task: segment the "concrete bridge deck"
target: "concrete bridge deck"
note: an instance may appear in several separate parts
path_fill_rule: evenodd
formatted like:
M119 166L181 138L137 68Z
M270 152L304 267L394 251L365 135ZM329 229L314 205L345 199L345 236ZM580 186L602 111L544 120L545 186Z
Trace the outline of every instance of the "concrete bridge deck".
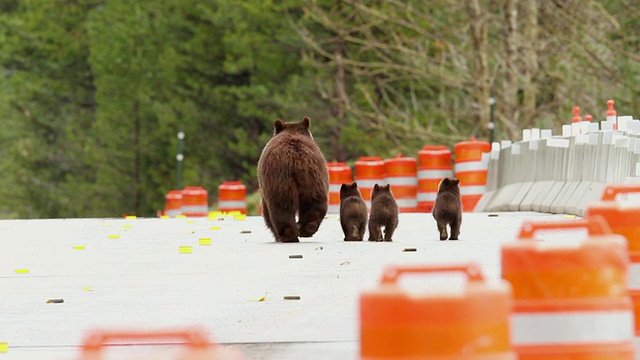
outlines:
M78 359L84 336L92 329L158 329L194 326L204 329L212 340L239 349L250 359L356 359L358 355L358 297L361 291L376 287L383 268L392 264L441 264L474 261L480 264L487 278L494 280L500 277L499 244L513 241L524 219L559 220L566 216L530 212L508 213L464 213L460 241L439 241L437 228L431 214L401 214L399 227L393 243L344 242L337 215L329 215L313 238L294 244L276 244L259 216L238 220L231 216L214 218L5 220L0 222L0 341L1 360L28 359ZM132 354L160 358L149 353L171 354L176 345L115 346L107 353L115 359L131 358ZM47 302L62 299L62 303Z

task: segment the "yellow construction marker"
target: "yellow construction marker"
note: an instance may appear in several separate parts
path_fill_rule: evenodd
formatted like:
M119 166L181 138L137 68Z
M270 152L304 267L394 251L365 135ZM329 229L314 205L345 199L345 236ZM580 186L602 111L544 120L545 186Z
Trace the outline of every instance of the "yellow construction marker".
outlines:
M199 241L199 245L202 246L210 246L212 242L211 238L200 238Z
M86 291L90 292L94 290L90 287L86 286L84 288L83 286L83 291Z
M222 216L222 212L218 211L211 211L213 212L209 212L208 217L211 218L216 218L220 216L221 214Z
M232 210L234 211L230 211L226 214L233 216L242 215L242 213L238 210Z
M85 250L85 246L73 246L73 250Z
M135 219L138 217L134 215L129 215L124 218L126 219Z
M28 269L16 269L15 272L17 274L26 274L30 272L30 270Z
M177 215L176 218L182 219L186 218L186 215Z
M212 226L211 225L210 230L214 230L214 231L216 230L220 230L220 226Z
M192 246L180 246L179 249L179 253L182 254L191 254L192 252Z
M107 236L109 237L107 238L112 239L118 239L121 237L118 235L112 234Z
M576 215L566 214L568 215L564 215L565 218L576 218Z
M240 215L235 215L235 219L239 221L247 220L246 219L246 215L242 214L238 214Z
M171 217L167 215L163 215L159 217L162 219L170 219Z
M186 223L189 224L195 224L195 220L187 220Z
M256 299L252 299L248 301L252 302L262 302L266 301L266 297L264 296L263 297Z
M129 229L133 227L133 225L124 225L123 228L125 229Z
M7 353L8 351L8 343L4 342L0 342L0 353Z

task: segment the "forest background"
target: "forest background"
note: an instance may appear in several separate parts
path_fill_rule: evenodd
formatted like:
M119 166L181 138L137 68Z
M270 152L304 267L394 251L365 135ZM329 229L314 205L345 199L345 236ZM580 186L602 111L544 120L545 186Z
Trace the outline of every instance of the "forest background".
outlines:
M591 1L587 0L443 0L439 1L361 0L2 0L0 10L0 218L112 217L127 214L154 216L163 206L166 192L176 187L177 131L185 132L183 185L205 186L214 202L221 181L241 180L252 194L257 190L256 165L261 149L271 136L274 119L299 120L306 114L312 118L312 130L327 159L353 163L359 156L415 156L423 145L448 145L474 137L487 141L491 98L495 98L495 139L517 139L524 127L558 128L572 119L571 107L578 105L597 120L603 120L607 99L614 98L619 114L640 114L640 66L640 0Z

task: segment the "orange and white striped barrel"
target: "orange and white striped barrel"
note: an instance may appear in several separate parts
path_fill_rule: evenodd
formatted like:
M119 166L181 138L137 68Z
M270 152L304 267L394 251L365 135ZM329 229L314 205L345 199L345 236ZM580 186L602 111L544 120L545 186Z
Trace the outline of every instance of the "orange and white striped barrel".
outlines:
M381 360L386 359L461 360L516 360L515 353L511 350L510 333L511 290L508 283L501 281L490 285L484 278L478 266L473 264L462 265L409 267L390 267L385 270L379 288L362 292L359 299L360 323L360 358ZM461 291L451 290L413 289L398 285L400 278L409 275L429 276L436 273L462 273L466 278Z
M246 187L241 181L224 181L218 188L218 208L220 212L240 211L241 213L246 215L247 210L246 197Z
M435 201L440 181L444 178L449 177L453 177L452 161L452 152L445 146L425 146L418 152L419 164L417 178L418 176L418 187L417 198L419 210L423 212L431 212Z
M517 242L502 245L502 278L509 281L513 289L514 304L512 318L512 341L520 360L556 360L565 359L584 360L617 359L632 360L634 356L634 319L631 301L626 291L628 256L624 237L611 233L605 221L599 215L585 220L541 223L527 222L523 223ZM590 236L579 244L570 242L536 241L535 234L542 229L546 235L565 232L569 229L588 229Z
M613 233L624 236L627 240L627 244L630 260L627 283L629 292L633 303L635 318L635 329L636 343L640 343L640 220L640 204L636 201L619 201L616 196L632 194L636 196L640 195L640 186L636 185L611 185L606 187L600 201L589 204L586 211L586 217L589 218L593 216L602 216L610 227Z
M379 157L361 157L355 163L355 180L358 184L358 188L369 210L371 206L371 194L375 184L384 185L385 170L384 161Z
M385 184L391 185L391 190L397 203L399 212L418 212L417 195L417 172L416 159L412 157L403 157L401 153L395 158L385 159Z
M182 203L182 214L186 216L193 217L206 217L208 214L208 194L207 190L202 187L198 186L193 186L189 187L185 187L182 191L183 198Z
M182 214L182 202L183 196L181 190L170 190L165 196L165 204L164 215L172 217L175 217Z
M485 192L488 168L488 162L483 160L483 153L487 153L491 151L491 144L483 141L479 141L472 137L470 141L465 141L457 143L454 147L455 155L455 177L460 180L460 192L463 211L468 212L473 211L477 203Z
M352 173L352 169L345 162L328 162L329 185L329 196L328 198L329 204L327 213L334 214L338 214L340 207L340 188L343 183L349 184L353 182Z

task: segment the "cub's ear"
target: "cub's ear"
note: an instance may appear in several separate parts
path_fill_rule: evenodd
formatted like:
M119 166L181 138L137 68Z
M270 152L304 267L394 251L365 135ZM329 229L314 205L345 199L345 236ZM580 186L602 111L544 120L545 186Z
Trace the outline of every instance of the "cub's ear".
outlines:
M451 180L452 184L457 185L458 185L460 181L461 180L456 178Z
M341 183L340 191L342 192L346 189L348 185L343 183L342 185Z
M389 192L391 191L390 184L387 184L385 187L386 191L390 191Z
M276 120L274 123L274 135L280 133L284 128L284 124L282 120Z
M378 191L380 188L381 187L377 184L374 184L373 192L374 191Z
M302 120L300 122L305 129L309 129L310 125L310 118L308 116L304 116Z
M353 182L351 186L353 189L357 189L357 182Z

